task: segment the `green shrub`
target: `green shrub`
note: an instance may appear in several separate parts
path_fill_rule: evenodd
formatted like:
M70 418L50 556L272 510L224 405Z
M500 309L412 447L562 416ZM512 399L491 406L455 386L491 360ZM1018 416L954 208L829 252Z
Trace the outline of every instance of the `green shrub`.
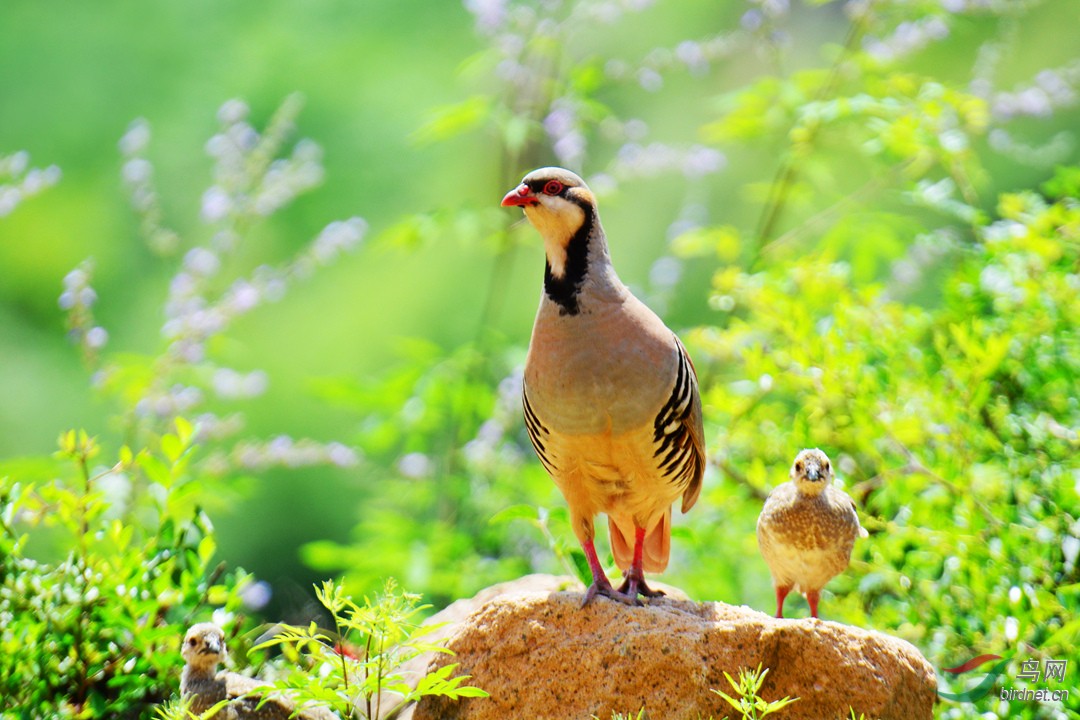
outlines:
M425 639L441 626L437 624L420 624L415 617L428 607L418 605L419 596L399 591L394 580L388 580L382 593L360 606L345 595L340 584L327 582L316 592L320 601L333 617L333 637L319 630L313 623L307 627L286 626L258 648L280 647L295 664L290 674L276 683L280 689L293 691L300 704L321 703L338 710L342 717L393 718L426 696L439 696L454 699L462 697L487 697L487 692L463 683L469 676L454 675L457 664L446 665L431 673L421 673L415 678L406 678L403 665L430 653L450 653L441 642Z
M323 463L350 466L356 463L355 451L341 443L279 437L269 441L236 437L244 427L242 413L228 410L229 402L258 396L266 387L265 373L235 371L216 360L213 349L234 320L260 304L279 299L286 288L355 246L364 234L362 219L328 224L309 246L281 266L262 265L245 277L236 256L257 223L318 183L322 176L319 149L306 139L285 150L301 102L290 96L260 134L249 124L244 103L230 100L220 111L221 128L208 145L215 160L214 181L203 197L202 213L209 236L187 244L164 223L151 165L145 157L151 132L145 120L133 123L121 141L125 178L148 247L166 257L185 251L164 303L163 341L155 354L109 352L109 333L95 321L91 261L84 262L65 277L59 303L66 314L69 334L92 373L92 384L115 409L110 429L119 429L124 443L73 430L62 434L57 457L12 459L0 465L0 712L14 718L149 718L151 707L173 694L182 664L177 647L188 625L211 615L245 651L242 632L253 628L244 611L244 591L252 580L245 572L214 563L216 543L206 505L218 507L238 497L238 475L277 466L300 467ZM111 444L116 458L101 464Z
M209 519L190 498L188 466L194 454L191 425L178 419L175 433L163 435L157 448L134 455L124 447L117 463L97 471L94 461L101 450L95 439L80 431L62 435L55 480L39 485L0 479L0 687L5 718L147 718L149 707L171 695L178 681L179 643L188 624L213 612L230 635L243 626L242 595L248 575L212 562L216 548ZM164 474L147 488L136 508L120 512L132 477L151 468ZM48 544L56 558L48 562L31 553L35 544Z

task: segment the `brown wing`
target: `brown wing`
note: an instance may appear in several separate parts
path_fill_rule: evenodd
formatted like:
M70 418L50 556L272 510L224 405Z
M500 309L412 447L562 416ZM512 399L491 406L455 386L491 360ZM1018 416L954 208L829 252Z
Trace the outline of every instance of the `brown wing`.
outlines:
M868 531L862 526L858 516L858 510L854 500L849 495L847 499L850 503L855 523L854 521L855 528L854 533L856 538L865 538L869 536Z
M696 372L690 359L679 339L673 333L678 351L677 375L670 397L654 419L654 441L656 448L654 456L658 463L657 468L661 475L684 489L683 493L682 512L687 512L695 503L700 493L705 464L702 415Z

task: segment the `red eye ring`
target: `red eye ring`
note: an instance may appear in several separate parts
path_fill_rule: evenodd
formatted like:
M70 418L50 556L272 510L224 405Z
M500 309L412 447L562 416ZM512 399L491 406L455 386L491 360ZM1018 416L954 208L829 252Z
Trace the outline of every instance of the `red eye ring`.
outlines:
M559 180L550 180L544 185L543 190L545 194L554 196L562 192L564 186Z

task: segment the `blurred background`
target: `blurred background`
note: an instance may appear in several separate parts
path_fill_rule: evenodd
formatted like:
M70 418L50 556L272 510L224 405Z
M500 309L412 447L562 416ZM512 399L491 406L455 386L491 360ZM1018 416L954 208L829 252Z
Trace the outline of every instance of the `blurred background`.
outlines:
M494 72L503 39L486 33L491 17L512 6L424 2L171 4L107 3L75 9L62 3L5 3L0 58L5 77L0 119L4 152L25 150L32 166L59 166L63 181L0 221L0 335L4 402L0 408L0 456L24 456L52 452L60 429L82 426L104 436L120 430L106 419L117 407L93 388L79 353L65 335L65 315L57 306L64 276L86 258L93 258L98 322L109 332L109 352L151 354L160 350L163 308L177 264L148 250L122 179L124 159L117 145L135 118L145 118L154 135L146 154L153 164L164 222L180 236L179 255L214 234L200 216L203 193L213 182L206 141L219 129L218 107L237 97L250 105L252 125L263 125L288 94L303 94L298 133L323 147L324 183L254 229L241 264L282 261L304 246L331 220L358 215L371 227L364 247L290 291L281 301L240 318L215 354L244 373L261 368L269 379L265 394L245 405L245 435L307 437L356 445L366 408L328 404L311 383L328 377L372 382L409 363L414 340L432 344L427 362L489 333L523 355L539 295L543 258L540 243L527 232L515 233L512 257L496 259L505 227L521 218L497 205L503 193L534 165L559 162L540 138L529 141L531 157L512 163L489 126L440 129L437 122L471 99L506 92ZM273 581L292 580L305 589L315 575L299 561L299 545L315 539L346 541L359 516L377 511L365 496L367 468L266 470L249 490L213 511L225 558ZM753 219L753 209L738 211L738 179L662 168L631 178L604 199L604 214L624 281L644 290L653 263L668 252L669 229L689 197L704 214L694 222ZM668 8L611 4L609 20L582 17L564 31L583 61L607 56L632 68L653 50L738 27L743 5L706 2ZM718 95L754 74L763 58L734 58L714 73L673 72L672 88L650 93L631 77L604 91L639 127L643 147L652 139L684 145L698 143L699 127L716 114ZM708 269L697 270L695 287L674 293L680 313L668 320L678 328L704 319ZM821 41L842 39L845 20L837 7L817 13L798 44L812 52ZM587 175L610 164L620 144L600 138L595 161L576 164ZM557 501L541 482L536 503ZM481 125L466 116L447 124Z
M108 467L121 445L153 447L178 415L197 426L189 503L204 508L216 531L219 558L262 581L254 605L269 617L303 618L313 581L343 574L354 592L371 592L391 575L438 606L529 571L571 572L579 559L558 495L528 447L519 414L520 371L540 290L544 257L537 236L498 201L530 168L557 163L580 172L597 192L616 267L624 281L684 336L701 374L711 460L702 504L677 524L673 565L663 579L705 598L772 609L772 587L752 534L761 497L782 480L798 448L819 444L832 455L874 535L824 612L908 636L937 662L964 643L1016 643L1008 610L982 617L976 630L932 638L918 597L962 584L941 562L963 539L916 547L926 524L998 536L998 522L1041 530L1052 571L1050 616L1022 621L1028 643L1062 642L1076 574L1076 306L1065 291L1026 310L999 300L1020 286L1032 301L1053 268L1075 295L1076 234L1051 204L1074 187L1056 169L1078 163L1080 48L1070 0L744 1L559 0L166 2L8 0L0 6L0 454L0 475L49 483L57 435L72 427L100 437ZM1016 257L1042 256L1020 283L1016 262L985 255L1003 237L1031 241ZM145 477L132 471L106 490L134 513ZM1016 424L1056 445L1032 449L1006 437L1020 406L1032 412ZM1023 488L1049 499L1030 523L997 512L1026 502ZM29 553L43 560L64 554L63 540L43 530ZM1036 551L1017 530L1017 547L991 559L1005 570ZM1034 335L994 349L1013 329L994 322L1013 313ZM1040 341L1049 379L1019 376ZM1009 606L1010 589L1035 580L1005 577L984 591ZM1022 478L1008 462L1017 453L1042 460ZM949 383L952 346L957 367L987 370ZM983 382L986 398L955 400ZM896 548L872 551L876 539L890 537Z

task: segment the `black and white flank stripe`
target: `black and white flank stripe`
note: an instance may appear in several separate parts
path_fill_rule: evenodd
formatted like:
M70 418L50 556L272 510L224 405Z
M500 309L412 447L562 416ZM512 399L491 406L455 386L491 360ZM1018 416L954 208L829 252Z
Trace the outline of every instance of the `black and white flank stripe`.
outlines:
M696 375L686 352L676 336L676 344L679 352L677 375L671 395L654 420L654 442L656 446L654 457L658 462L657 468L661 475L680 487L685 487L700 479L704 471L704 461L698 441L694 437L694 412L698 402Z
M526 428L531 442L539 458L547 471L551 474L556 473L556 468L548 456L546 445L549 440L550 432L537 417L528 398L527 388L523 386L522 395Z

